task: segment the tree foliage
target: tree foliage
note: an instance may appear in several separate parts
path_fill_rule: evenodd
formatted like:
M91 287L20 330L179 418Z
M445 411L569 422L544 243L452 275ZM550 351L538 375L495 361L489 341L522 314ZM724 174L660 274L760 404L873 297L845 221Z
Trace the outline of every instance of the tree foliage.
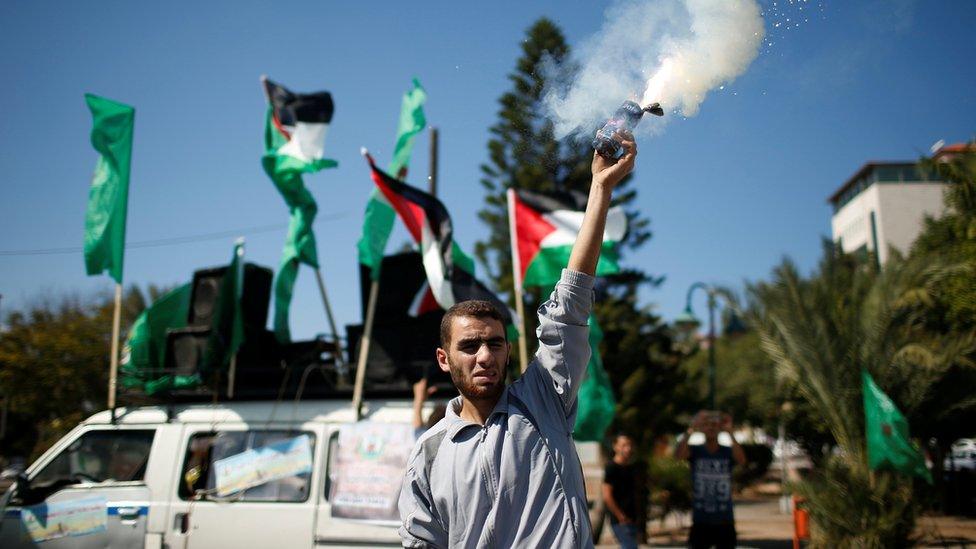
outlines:
M590 165L593 153L588 144L569 139L560 141L555 138L552 121L544 116L540 101L546 82L544 67L552 63L570 67L569 48L561 31L552 21L542 17L528 29L522 45L522 55L517 61L515 71L508 76L514 87L499 98L498 121L490 130L492 136L488 143L488 162L481 166L482 176L481 183L486 191L485 206L477 215L489 226L489 239L476 243L475 255L501 290L511 292L513 286L506 195L507 188L516 188L546 192L573 190L588 193L591 178ZM650 237L649 221L633 209L628 209L628 234L623 244L625 248L635 249ZM636 197L636 190L628 188L630 179L629 175L617 188L612 204L628 206Z
M735 420L775 431L783 398L781 384L776 381L773 363L760 347L758 333L751 330L740 334L727 335L716 338L716 407L733 415ZM685 367L691 377L697 381L695 389L696 396L703 401L707 398L708 385L707 381L708 359L707 352L697 352L686 360Z
M946 400L946 384L961 366L970 370L974 341L971 330L931 330L928 320L932 298L944 282L965 266L943 257L922 256L905 259L895 253L883 269L840 251L831 243L825 243L823 259L814 274L803 277L788 259L774 271L773 280L749 286L751 318L759 333L762 347L774 363L778 377L794 389L816 419L823 424L839 451L829 458L817 476L800 485L799 491L807 496L821 530L819 545L881 547L905 545L919 507L912 497L911 480L886 471L871 473L867 469L860 370L865 367L910 421L912 434L924 440L941 436L953 438L963 432L958 421L973 410L964 400ZM884 505L864 505L865 501L884 501Z
M88 414L105 407L106 402L114 300L107 295L93 299L69 297L39 299L24 311L15 311L7 315L4 332L0 332L0 392L6 400L9 417L8 431L3 441L3 455L38 455ZM123 294L122 327L128 326L147 305L143 293L133 287ZM149 296L159 295L160 290L150 287Z
M514 297L506 193L510 187L539 191L588 191L591 178L590 165L593 153L588 144L555 138L552 122L544 116L539 99L547 83L544 67L552 62L571 69L570 50L560 29L550 20L543 18L535 22L527 31L515 69L509 76L513 87L499 98L498 122L491 127L487 162L481 166L483 186L486 192L485 205L478 215L489 228L488 238L475 244L475 254L500 291ZM602 281L597 290L596 313L605 337L601 353L618 401L617 428L628 429L649 445L651 429L673 427L673 415L681 405L674 393L683 380L676 357L671 352L670 337L659 317L637 303L638 288L659 284L660 280L638 271L629 271ZM630 226L621 248L633 251L650 237L649 220L632 207L637 191L628 187L629 177L615 191L613 205L624 205ZM535 345L536 317L527 313L525 330L531 351ZM526 292L528 312L545 297L539 288Z
M947 211L943 216L936 218L930 217L926 219L924 229L913 245L910 256L915 257L938 257L959 263L962 267L943 280L931 303L933 328L972 329L976 328L976 251L976 152L970 150L948 161L922 159L921 168L939 175L942 180L950 183L945 191L944 200Z

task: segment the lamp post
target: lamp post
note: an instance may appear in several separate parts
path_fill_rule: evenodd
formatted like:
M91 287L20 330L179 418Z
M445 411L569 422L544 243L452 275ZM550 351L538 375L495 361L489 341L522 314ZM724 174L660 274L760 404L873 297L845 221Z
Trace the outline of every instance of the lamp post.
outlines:
M695 289L702 289L707 293L708 317L708 366L709 384L708 401L710 410L715 410L716 378L715 345L715 312L717 291L714 287L701 282L696 282L690 286L687 294L685 310L675 318L674 323L680 330L691 333L701 325L700 321L694 314L692 310L692 299Z

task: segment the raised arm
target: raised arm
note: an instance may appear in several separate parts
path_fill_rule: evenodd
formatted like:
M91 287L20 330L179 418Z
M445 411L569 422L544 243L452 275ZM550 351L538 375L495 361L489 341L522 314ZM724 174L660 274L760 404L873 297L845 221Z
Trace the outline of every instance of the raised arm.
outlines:
M681 460L688 460L691 455L689 444L690 437L694 432L700 428L700 424L705 414L704 411L699 411L694 417L685 433L683 434L679 443L675 451L675 458Z
M731 447L733 458L737 465L741 466L746 464L747 460L744 450L735 438L733 420L731 415L727 413L723 415L722 430L728 433L731 440Z
M616 186L634 167L637 150L633 136L628 132L618 132L618 137L626 153L619 159L609 160L595 153L591 164L592 178L587 204L581 228L572 250L567 269L593 276L595 273L602 245L607 215L610 204L612 191Z
M618 134L626 152L619 160L608 160L594 153L592 164L592 180L587 204L580 231L573 246L568 265L548 301L539 308L539 326L537 332L539 347L536 356L543 382L552 387L559 399L566 417L571 417L575 410L576 396L584 378L590 356L588 318L592 309L594 276L601 250L607 214L613 189L633 168L636 155L636 146L630 132Z

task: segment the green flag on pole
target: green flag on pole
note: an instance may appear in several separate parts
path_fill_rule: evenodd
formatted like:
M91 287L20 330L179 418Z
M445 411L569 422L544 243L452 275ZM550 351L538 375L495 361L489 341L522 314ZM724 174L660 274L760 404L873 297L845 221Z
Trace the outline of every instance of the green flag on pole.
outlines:
M912 476L918 476L932 483L932 477L925 464L924 456L916 445L910 440L908 422L890 399L876 384L867 370L862 369L862 386L865 415L865 430L867 442L868 463L871 469L891 469Z
M87 275L96 275L106 271L118 284L122 282L127 205L134 121L134 108L114 101L86 93L85 98L93 117L91 144L100 155L90 187L85 226L84 253Z
M123 349L120 367L122 385L129 388L141 387L149 396L163 391L195 387L203 382L202 375L227 366L245 340L242 306L244 261L243 254L243 243L239 242L235 246L231 262L222 279L213 317L211 332L201 363L201 371L187 375L177 375L165 371L166 359L167 334L172 330L186 327L192 292L192 284L185 284L166 293L140 314L131 326Z
M202 381L198 375L172 375L164 372L167 334L170 329L186 328L192 290L191 284L187 283L167 292L141 313L129 329L126 343L123 348L120 368L122 385L126 387L142 387L147 394L151 395L163 390L176 389L196 386Z
M374 188L366 208L362 234L358 243L359 261L370 268L372 280L378 280L383 256L395 219L395 212L381 192ZM408 167L415 136L427 125L423 107L427 96L418 79L413 79L413 89L407 92L403 97L393 157L389 171L393 176L402 179L401 171Z
M262 159L262 166L284 199L290 211L289 227L274 290L275 303L274 330L277 339L282 342L291 341L288 323L290 305L299 264L303 263L314 268L319 267L315 237L312 229L318 206L303 182L302 174L336 166L337 162L323 157L324 140L334 109L331 95L327 92L296 94L265 78L263 82L270 105L265 128L265 153Z
M580 388L578 399L578 411L573 436L577 441L603 441L605 433L613 420L615 412L615 401L609 378L604 368L599 350L599 345L603 338L603 332L592 312L588 320L590 329L589 342L591 349L591 357L587 367L587 376Z
M208 372L227 367L245 339L242 308L244 263L244 243L241 239L235 245L231 262L223 275L212 323L211 334L203 362L204 368Z
M408 167L412 151L415 136L426 127L426 118L423 109L427 96L418 79L414 78L412 83L414 87L403 96L395 146L392 160L390 166L389 173L399 176L401 169Z

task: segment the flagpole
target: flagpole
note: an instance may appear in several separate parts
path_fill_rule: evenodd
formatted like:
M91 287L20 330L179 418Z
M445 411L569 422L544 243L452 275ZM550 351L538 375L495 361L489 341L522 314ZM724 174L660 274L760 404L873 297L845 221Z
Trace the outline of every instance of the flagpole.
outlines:
M235 352L231 358L228 373L227 399L233 399L234 395L234 388L236 377L236 371L237 353Z
M367 360L369 351L376 306L378 299L379 284L378 280L373 280L371 284L363 333L360 340L360 348L358 357L354 389L352 405L356 421L361 419L361 409Z
M521 370L524 373L528 365L527 343L525 333L524 311L520 257L518 253L518 243L515 210L515 191L512 187L507 192L508 209L512 264L513 268L513 280L519 335L518 341Z
M361 419L361 408L367 362L379 291L379 282L378 277L371 282L363 333L360 342L360 350L358 356L352 406L357 420ZM438 131L436 127L431 127L430 150L430 172L428 180L430 195L436 196L437 183L438 143ZM403 165L396 177L405 179L407 174L407 167ZM364 147L361 152L364 156L368 156L368 151Z
M320 268L317 267L314 269L317 283L329 325L335 340L336 351L334 355L337 366L344 366L345 362L342 353L342 347L339 333L336 326L332 310L327 295Z
M358 355L352 402L356 422L361 419L363 394L364 390L365 372L368 359L376 306L378 300L379 282L378 277L371 281L363 332L360 339L360 347ZM400 171L403 178L407 177L405 165ZM364 157L368 156L368 151L363 147L360 152ZM380 268L382 263L382 257L379 266L373 268Z
M119 339L120 333L121 309L122 287L121 283L116 283L115 290L115 298L112 329L109 384L108 387L108 407L112 412L113 419L114 417L114 411L116 407L116 392L117 388Z
M235 245L238 246L236 251L237 259L237 267L238 271L235 275L235 290L240 294L234 297L239 301L243 298L243 276L245 248L245 238L242 236L236 240ZM236 378L236 369L238 353L236 349L230 361L228 372L227 398L231 400L234 396L234 390Z
M430 195L436 197L437 195L437 175L438 167L439 131L437 127L430 127L430 166L428 183L429 181L429 191Z

